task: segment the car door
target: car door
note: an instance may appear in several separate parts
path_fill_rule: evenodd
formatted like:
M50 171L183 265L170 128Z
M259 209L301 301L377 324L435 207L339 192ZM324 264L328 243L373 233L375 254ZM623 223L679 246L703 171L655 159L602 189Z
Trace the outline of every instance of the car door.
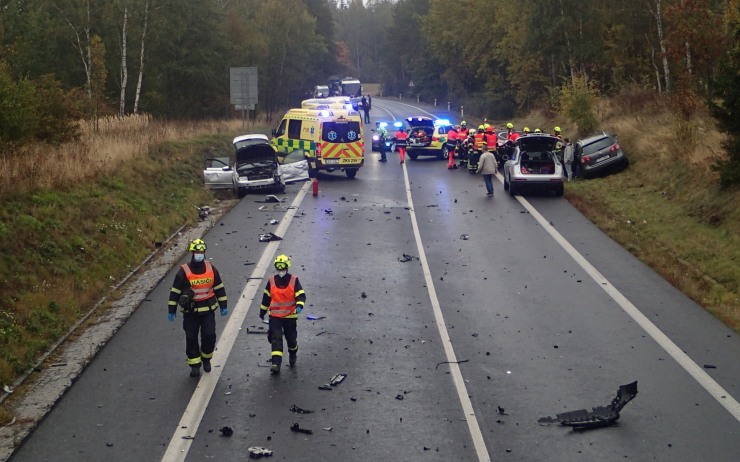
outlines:
M204 164L203 176L205 185L210 189L233 189L233 170L229 163L230 159L227 157L220 157L218 158L211 158L205 159Z
M297 149L287 154L283 159L280 165L282 181L285 184L296 182L309 180L308 169L308 162L305 156L305 152L301 149Z

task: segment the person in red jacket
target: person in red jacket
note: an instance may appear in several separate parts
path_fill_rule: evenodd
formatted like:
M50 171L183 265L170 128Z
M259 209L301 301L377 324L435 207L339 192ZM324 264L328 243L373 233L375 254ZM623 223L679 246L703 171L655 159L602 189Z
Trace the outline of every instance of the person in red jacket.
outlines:
M458 132L455 126L451 126L449 131L447 133L447 140L446 144L448 155L448 169L456 169L458 168L455 163L455 152L457 147L458 141Z
M397 130L394 135L394 139L396 146L396 150L398 151L400 159L400 163L404 165L405 159L406 149L408 134L403 128L402 124L396 123Z
M306 298L305 293L297 276L288 273L291 263L290 257L280 254L275 260L274 264L277 274L270 277L263 294L259 316L264 322L264 317L269 314L269 322L268 341L271 345L271 374L279 374L283 355L283 336L285 336L289 353L289 364L292 368L296 364L298 347L297 340L297 316L303 309Z

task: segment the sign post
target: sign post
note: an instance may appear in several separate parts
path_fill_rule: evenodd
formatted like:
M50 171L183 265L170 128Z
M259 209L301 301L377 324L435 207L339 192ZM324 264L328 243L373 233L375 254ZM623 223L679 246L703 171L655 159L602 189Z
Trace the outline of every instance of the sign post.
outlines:
M258 78L257 67L239 67L235 68L230 68L230 103L235 106L235 110L242 110L242 115L243 126L244 128L245 111L254 110L258 101Z

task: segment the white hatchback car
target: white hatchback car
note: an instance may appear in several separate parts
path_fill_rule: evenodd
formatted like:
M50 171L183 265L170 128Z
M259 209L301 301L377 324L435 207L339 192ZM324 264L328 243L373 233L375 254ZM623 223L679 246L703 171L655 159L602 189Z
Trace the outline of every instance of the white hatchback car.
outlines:
M542 134L531 134L518 138L514 145L514 150L511 158L505 162L503 170L504 182L504 189L508 191L510 195L520 194L525 188L533 188L548 189L552 191L558 196L562 196L564 191L563 168L556 153L557 146L560 141L558 137Z
M230 159L226 157L206 159L203 174L205 184L211 189L233 189L238 197L242 197L252 190L271 189L281 192L285 189L286 184L298 181L304 181L308 179L308 163L302 150L293 151L280 160L275 150L270 144L268 137L262 134L250 134L236 137L233 141L235 153L234 163L230 165Z

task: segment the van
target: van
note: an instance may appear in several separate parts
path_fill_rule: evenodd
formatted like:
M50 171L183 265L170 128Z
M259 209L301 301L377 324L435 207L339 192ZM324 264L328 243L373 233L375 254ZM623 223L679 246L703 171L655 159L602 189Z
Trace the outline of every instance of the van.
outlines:
M283 117L277 128L273 129L271 143L278 152L278 156L283 156L297 149L303 149L309 164L309 177L315 177L317 171L322 170L326 171L343 170L348 178L354 178L358 170L364 163L364 140L362 119L357 111L338 109L320 109L290 109Z

